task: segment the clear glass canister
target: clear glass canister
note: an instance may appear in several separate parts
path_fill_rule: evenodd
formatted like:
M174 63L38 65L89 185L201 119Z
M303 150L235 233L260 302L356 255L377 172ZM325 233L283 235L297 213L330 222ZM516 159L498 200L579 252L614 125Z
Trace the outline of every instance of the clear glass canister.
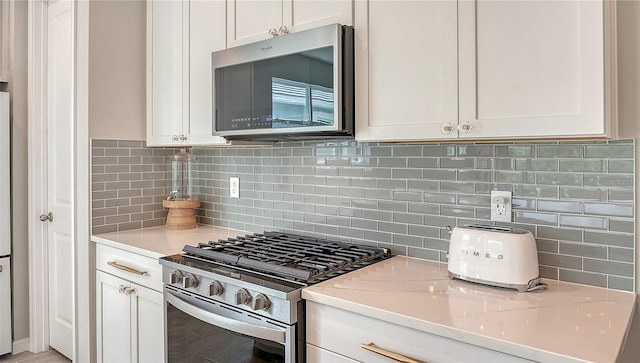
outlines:
M194 162L196 161L197 157L188 152L186 149L182 149L178 152L168 156L169 161L170 185L167 200L186 200L195 199L194 192L193 180Z

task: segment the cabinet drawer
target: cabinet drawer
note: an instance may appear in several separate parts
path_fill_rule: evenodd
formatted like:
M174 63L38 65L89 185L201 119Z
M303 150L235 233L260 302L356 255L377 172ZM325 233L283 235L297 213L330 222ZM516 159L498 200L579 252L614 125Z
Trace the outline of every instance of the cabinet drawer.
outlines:
M157 291L162 291L162 275L161 266L157 259L152 258L129 252L124 250L101 244L96 244L96 269L103 271Z
M307 363L321 363L325 362L340 363L357 363L357 361L315 346L310 344L306 344L306 353Z
M421 361L430 362L475 362L512 363L532 362L521 358L442 337L371 318L332 307L311 302L307 302L307 343L360 362L376 362L385 363L394 361L379 354L363 349L362 344L374 343L378 347L388 351ZM312 349L311 354L319 353Z

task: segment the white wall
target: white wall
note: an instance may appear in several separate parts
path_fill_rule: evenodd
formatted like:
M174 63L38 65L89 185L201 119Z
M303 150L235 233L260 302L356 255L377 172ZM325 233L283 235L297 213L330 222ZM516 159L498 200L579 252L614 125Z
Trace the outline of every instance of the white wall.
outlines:
M636 138L636 142L640 142L640 1L632 0L623 0L618 2L618 99L618 112L620 132L620 137L631 138ZM640 292L640 262L640 245L636 243L636 292ZM640 224L637 219L638 211L638 195L640 195L640 184L636 179L636 242L640 234ZM640 166L640 145L636 144L636 176Z
M142 140L146 138L145 120L146 34L146 2L137 0L119 1L91 0L90 7L89 40L90 44L89 59L89 138Z
M13 261L12 267L13 277L13 305L14 341L25 339L29 337L28 277L28 267L27 182L27 47L27 1L15 1L10 4L10 26L12 34L10 41L10 58L9 62L10 72L10 81L8 90L11 94L12 111L12 217L13 249L12 253Z
M640 292L640 244L638 243L640 234L640 223L638 223L638 197L640 193L640 184L637 177L640 166L640 120L640 1L634 0L619 0L617 9L618 33L618 101L619 133L621 137L636 139L636 259L636 292ZM640 362L640 308L638 308L630 329L630 332L621 362Z

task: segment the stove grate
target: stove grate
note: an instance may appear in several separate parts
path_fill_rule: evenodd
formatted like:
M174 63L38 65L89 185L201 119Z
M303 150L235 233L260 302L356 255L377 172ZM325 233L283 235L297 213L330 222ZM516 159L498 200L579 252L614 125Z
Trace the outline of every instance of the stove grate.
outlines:
M183 250L187 255L215 262L244 267L261 272L305 282L311 282L345 271L351 270L354 266L388 257L389 253L386 249L352 244L278 232L266 232L262 234L256 234L200 243L196 246L185 246Z

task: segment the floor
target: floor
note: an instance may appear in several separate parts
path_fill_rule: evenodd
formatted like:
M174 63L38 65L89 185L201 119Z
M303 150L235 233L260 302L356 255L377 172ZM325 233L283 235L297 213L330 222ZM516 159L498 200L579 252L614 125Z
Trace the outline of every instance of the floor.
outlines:
M72 362L61 354L54 350L51 350L47 352L43 352L35 354L30 352L25 352L15 355L7 355L0 357L0 363L42 363L46 362L59 363L67 363Z

